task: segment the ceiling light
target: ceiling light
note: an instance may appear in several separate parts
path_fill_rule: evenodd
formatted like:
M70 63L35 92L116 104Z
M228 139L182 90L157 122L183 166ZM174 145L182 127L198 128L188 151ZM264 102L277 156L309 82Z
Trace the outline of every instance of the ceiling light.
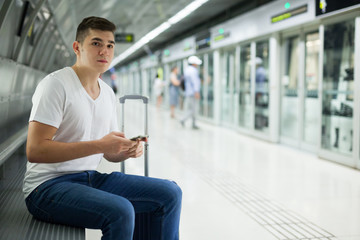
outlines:
M161 24L161 25L154 29L143 37L145 42L146 43L147 43L152 40L160 34L169 28L172 25L169 22L165 22Z
M194 11L206 2L209 0L198 0L191 3L168 20L169 23L173 25L180 21Z
M114 58L109 68L109 69L113 67L125 59L139 49L165 31L173 25L177 23L193 12L197 9L202 5L208 1L209 0L195 0L188 5L177 13L167 21L163 23L148 33L138 41L118 56Z

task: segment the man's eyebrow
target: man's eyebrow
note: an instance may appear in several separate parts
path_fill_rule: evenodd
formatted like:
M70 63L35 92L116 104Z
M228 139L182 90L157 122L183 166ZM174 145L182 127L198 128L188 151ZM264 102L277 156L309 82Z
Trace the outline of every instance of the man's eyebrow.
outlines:
M100 38L95 37L90 40L95 41L103 42L104 41ZM108 42L115 45L115 41L111 40L108 40Z

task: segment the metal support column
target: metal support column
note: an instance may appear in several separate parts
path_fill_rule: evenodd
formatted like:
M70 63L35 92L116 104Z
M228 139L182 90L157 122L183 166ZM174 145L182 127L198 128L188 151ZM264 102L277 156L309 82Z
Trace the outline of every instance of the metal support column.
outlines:
M34 21L36 16L40 10L42 6L46 0L40 0L37 4L29 17L29 19L21 34L21 36L16 48L16 49L13 55L13 59L17 62L19 55L28 33Z

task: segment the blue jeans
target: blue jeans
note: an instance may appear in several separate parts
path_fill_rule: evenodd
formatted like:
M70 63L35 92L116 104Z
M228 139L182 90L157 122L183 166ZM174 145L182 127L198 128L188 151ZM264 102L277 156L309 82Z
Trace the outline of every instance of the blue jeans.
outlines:
M141 176L129 175L118 172L114 172L110 174L103 174L96 171L87 171L79 173L68 174L45 182L36 188L25 200L29 212L37 219L49 222L62 224L85 228L97 229L101 229L103 235L102 240L132 240L135 221L135 213L141 213L146 212L150 213L151 239L158 240L179 240L179 226L181 207L182 192L176 183L171 181Z

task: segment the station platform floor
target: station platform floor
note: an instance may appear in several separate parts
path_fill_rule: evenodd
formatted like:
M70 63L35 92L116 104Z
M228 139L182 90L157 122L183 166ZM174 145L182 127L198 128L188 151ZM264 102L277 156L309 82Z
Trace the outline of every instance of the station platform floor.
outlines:
M183 200L180 230L180 240L270 240L283 239L360 240L360 171L318 158L315 154L288 147L283 145L270 143L240 134L233 130L199 122L200 130L193 130L190 126L190 120L184 128L176 118L171 119L169 111L149 105L149 176L175 180L183 190ZM129 137L141 134L144 128L143 114L141 104L133 103L125 104L125 135ZM143 174L143 158L126 160L126 173ZM120 170L120 165L103 160L98 171L108 172ZM86 240L101 239L101 231L86 229ZM177 119L182 114L178 112Z

